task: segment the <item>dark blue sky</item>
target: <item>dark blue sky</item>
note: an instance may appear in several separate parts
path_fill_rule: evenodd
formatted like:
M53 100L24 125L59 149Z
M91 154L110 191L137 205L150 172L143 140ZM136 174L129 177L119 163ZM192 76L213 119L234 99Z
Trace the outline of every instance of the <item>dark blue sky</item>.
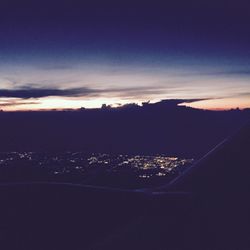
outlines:
M0 105L18 109L17 102L24 103L20 94L17 100L15 93L29 91L30 102L35 103L31 108L45 108L61 106L62 96L58 97L55 93L68 93L76 89L88 89L87 96L85 91L73 96L66 95L69 107L76 107L80 105L97 106L104 101L111 103L116 102L141 101L147 99L155 100L165 98L201 98L220 99L219 104L214 101L212 107L220 109L223 105L222 98L228 98L227 106L236 98L242 102L242 107L250 105L246 97L250 97L249 77L250 73L250 4L246 1L139 1L46 1L8 1L0 3L0 85L0 90L5 90L0 96ZM34 88L34 93L46 90L49 94L41 98L30 95ZM6 90L10 93L5 97ZM47 105L42 106L45 101Z
M205 1L144 1L140 2L120 1L48 1L18 1L1 4L1 44L2 52L11 53L20 51L27 52L48 52L72 54L87 50L91 53L97 54L99 52L110 53L144 53L148 51L154 53L168 52L175 53L191 53L195 55L212 53L215 57L218 54L240 57L249 53L250 34L249 29L250 17L249 13L250 7L246 0L244 4L239 1Z

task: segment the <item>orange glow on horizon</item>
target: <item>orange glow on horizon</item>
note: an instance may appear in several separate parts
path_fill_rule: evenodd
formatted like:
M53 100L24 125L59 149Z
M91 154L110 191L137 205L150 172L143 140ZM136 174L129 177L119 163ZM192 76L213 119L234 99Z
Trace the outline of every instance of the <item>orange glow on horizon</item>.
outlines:
M242 99L236 98L222 98L220 99L214 99L199 101L191 103L185 103L185 105L190 107L202 109L213 110L227 110L239 108L240 109L245 109L250 107L250 102L249 98L240 98Z
M68 98L61 98L52 97L44 99L37 100L37 104L35 101L28 101L25 103L20 103L19 105L17 100L16 105L4 106L1 107L1 101L0 104L0 109L4 111L38 111L61 110L76 110L82 107L89 109L96 108L101 108L102 104L110 105L113 107L115 107L129 103L138 103L140 106L145 100L131 100L125 99L121 100L118 98L100 98L85 100ZM227 110L239 108L240 109L250 108L250 102L249 98L223 98L219 99L213 99L205 100L189 103L183 103L179 105L184 105L189 107L208 110ZM160 99L150 101L153 103L160 101Z

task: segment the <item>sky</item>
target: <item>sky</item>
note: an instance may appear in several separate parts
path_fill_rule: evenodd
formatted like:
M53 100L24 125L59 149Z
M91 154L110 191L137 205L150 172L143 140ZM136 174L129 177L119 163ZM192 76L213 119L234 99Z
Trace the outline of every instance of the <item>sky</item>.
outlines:
M194 107L210 109L250 108L250 4L246 1L182 1L74 1L43 0L45 1L0 1L0 110L39 110L44 109L93 108L100 107L104 103L116 106L127 103L149 101L154 102L164 99L198 99L188 105Z

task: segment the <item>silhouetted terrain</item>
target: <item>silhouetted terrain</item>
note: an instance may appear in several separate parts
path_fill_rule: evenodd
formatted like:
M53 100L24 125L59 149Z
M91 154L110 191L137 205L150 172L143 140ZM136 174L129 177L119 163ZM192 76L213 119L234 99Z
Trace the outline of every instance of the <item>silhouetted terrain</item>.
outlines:
M76 250L80 249L97 250L122 250L133 249L160 250L164 249L175 250L199 250L250 249L249 234L250 230L249 217L250 204L249 199L250 187L249 183L250 173L249 168L250 126L248 125L233 137L226 141L201 160L173 183L157 189L150 189L138 192L115 189L99 188L80 185L75 185L48 183L0 184L0 217L1 221L0 234L0 249L21 250L45 249L50 250Z
M152 154L161 153L186 157L199 157L210 149L244 123L250 118L250 111L246 110L242 111L238 110L226 111L207 111L178 106L179 100L172 100L160 102L155 104L147 104L142 107L135 105L129 105L118 108L84 109L77 111L24 112L0 112L0 151L42 151L46 152L51 151L71 151L84 150L90 152L125 153L131 153Z

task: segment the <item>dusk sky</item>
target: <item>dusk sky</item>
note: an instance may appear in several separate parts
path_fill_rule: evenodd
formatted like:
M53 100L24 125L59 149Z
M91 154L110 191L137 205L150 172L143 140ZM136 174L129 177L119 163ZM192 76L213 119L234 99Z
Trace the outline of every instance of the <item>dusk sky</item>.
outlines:
M46 1L10 1L0 4L1 13L0 18L0 110L27 110L76 108L85 107L89 108L100 107L103 103L115 105L134 102L139 103L149 100L153 102L163 99L197 99L197 101L188 105L195 107L213 109L243 108L250 107L250 4L246 1L155 1L138 2L134 1Z

